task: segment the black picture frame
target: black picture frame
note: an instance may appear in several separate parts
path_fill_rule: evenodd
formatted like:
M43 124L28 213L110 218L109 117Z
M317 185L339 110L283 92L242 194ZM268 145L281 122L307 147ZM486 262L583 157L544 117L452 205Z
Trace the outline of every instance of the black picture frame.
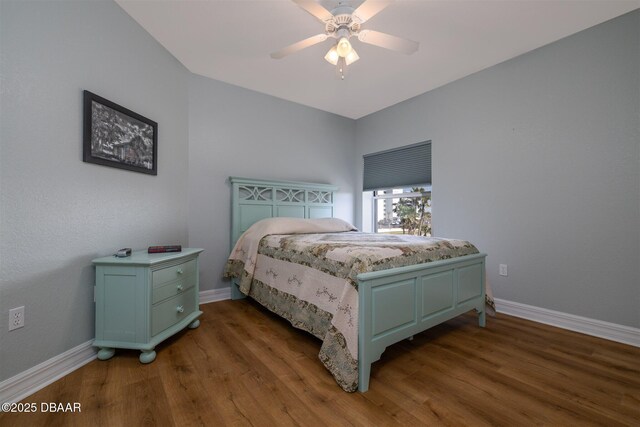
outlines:
M83 161L157 176L157 123L128 109L84 89Z

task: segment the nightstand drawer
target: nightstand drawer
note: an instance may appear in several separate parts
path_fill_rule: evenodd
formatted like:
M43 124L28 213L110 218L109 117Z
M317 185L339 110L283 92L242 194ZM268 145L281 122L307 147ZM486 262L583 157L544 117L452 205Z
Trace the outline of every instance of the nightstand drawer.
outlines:
M196 275L192 275L180 279L173 282L170 282L158 287L154 287L152 291L152 304L156 304L156 303L165 299L182 293L195 286L196 282Z
M163 284L180 278L189 276L193 275L196 271L196 260L192 260L185 263L153 271L152 276L152 282L154 287L157 287Z
M151 323L151 335L154 336L178 322L190 314L195 310L195 288L192 288L176 296L157 305L152 308Z

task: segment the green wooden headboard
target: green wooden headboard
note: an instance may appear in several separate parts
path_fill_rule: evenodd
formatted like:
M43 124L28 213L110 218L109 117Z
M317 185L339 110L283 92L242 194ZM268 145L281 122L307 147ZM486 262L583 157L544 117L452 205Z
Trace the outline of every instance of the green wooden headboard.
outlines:
M285 181L275 181L234 177L230 177L229 180L232 186L232 212L231 245L232 249L239 236L254 223L264 218L279 217L314 218L334 217L334 192L338 189L333 185Z

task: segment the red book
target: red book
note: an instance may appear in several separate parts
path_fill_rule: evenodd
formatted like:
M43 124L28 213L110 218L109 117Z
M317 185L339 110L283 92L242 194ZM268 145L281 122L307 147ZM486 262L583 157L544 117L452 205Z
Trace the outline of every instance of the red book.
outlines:
M150 246L148 249L148 253L160 253L177 252L181 252L182 250L182 246L180 245L171 245L167 246Z

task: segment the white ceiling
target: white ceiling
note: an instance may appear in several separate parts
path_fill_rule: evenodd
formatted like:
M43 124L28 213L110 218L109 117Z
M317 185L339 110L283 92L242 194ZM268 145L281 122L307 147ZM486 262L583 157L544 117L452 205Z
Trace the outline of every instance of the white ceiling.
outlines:
M421 42L419 50L411 56L360 43L355 37L351 40L361 59L349 67L349 74L344 81L337 78L333 67L324 60L325 53L336 40L331 39L279 60L271 59L270 53L300 40L324 31L323 24L290 0L115 0L120 6L193 73L257 91L354 119L359 118L610 19L640 7L640 0L399 0L365 23L363 29L373 29ZM320 4L331 10L338 1L322 0ZM353 0L352 6L356 7L363 1Z

